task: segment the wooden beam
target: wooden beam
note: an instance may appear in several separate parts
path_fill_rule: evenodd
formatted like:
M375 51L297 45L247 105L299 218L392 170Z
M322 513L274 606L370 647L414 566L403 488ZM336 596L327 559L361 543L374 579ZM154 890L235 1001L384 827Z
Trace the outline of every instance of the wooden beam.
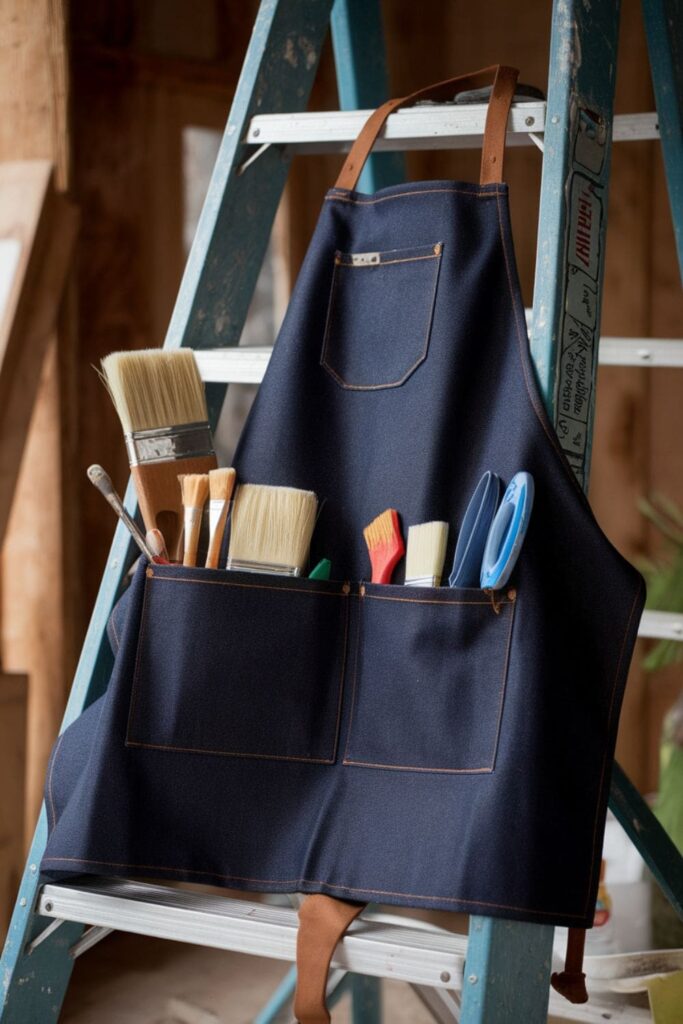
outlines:
M53 185L53 165L48 161L22 161L0 164L0 244L12 262L12 280L4 306L0 311L0 547L4 538L48 342L56 328L57 318L76 233L77 217L75 207L55 191Z
M70 447L72 407L62 373L73 364L74 332L62 323L45 344L45 359L2 555L2 630L4 668L29 675L29 697L27 749L26 828L31 831L39 809L47 757L57 731L66 688L65 652L74 648L70 637L76 625L73 609L65 605L62 568L65 541L75 536L76 504L70 497L74 474ZM66 0L3 0L0 13L0 161L47 160L53 164L55 188L65 190L70 178L70 141L68 131L68 59L66 45ZM72 551L70 570L77 581L79 569Z
M24 770L26 735L26 719L27 679L25 675L9 675L0 671L0 770L4 785L3 798L0 802L0 941L3 941L9 922L12 906L21 876L24 857Z

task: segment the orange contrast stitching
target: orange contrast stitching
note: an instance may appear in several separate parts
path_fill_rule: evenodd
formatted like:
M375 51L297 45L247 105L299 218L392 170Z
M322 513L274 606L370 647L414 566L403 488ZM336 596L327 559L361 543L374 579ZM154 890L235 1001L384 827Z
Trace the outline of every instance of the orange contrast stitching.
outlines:
M494 771L500 735L504 702L507 686L512 630L516 607L516 600L506 600L504 604L512 605L506 645L502 668L502 677L500 685L499 707L496 731L491 765L472 768L444 768L429 766L418 766L359 761L349 758L349 748L352 740L357 687L359 652L361 645L363 619L362 604L359 609L358 634L352 694L352 701L346 745L343 760L343 765L388 770L409 771L433 774L489 774ZM444 602L414 599L388 598L375 597L364 593L360 595L365 599L408 601L412 603L437 604L479 604L486 608L485 602Z
M193 583L205 585L216 585L236 588L265 590L271 593L290 592L298 593L310 596L326 596L345 599L348 595L341 590L337 591L320 590L289 586L241 583L228 580L217 580L194 577L190 578L167 575L157 575L151 572L149 578L159 581L171 581L185 583ZM344 583L339 583L340 588L344 586Z
M348 625L348 604L345 600L341 606L344 625L344 636L341 661L341 675L338 685L339 695L338 700L333 752L331 758L317 758L293 755L217 750L206 748L198 748L145 742L131 739L131 730L140 690L140 669L141 653L148 620L147 607L148 584L146 582L144 595L130 703L125 745L128 747L210 755L215 756L237 757L264 760L291 761L329 765L335 762L340 725L345 667L346 637ZM346 599L349 595L342 591L334 594L323 591L310 591L299 588L271 587L246 584L234 584L225 580L224 585L268 590L270 593L282 590L294 590L298 593L310 594L317 593ZM204 580L199 581L173 576L157 576L150 574L149 579L183 582L222 583L222 581Z
M417 358L400 379L385 383L368 385L350 384L329 363L328 358L331 321L338 280L337 269L342 266L348 269L358 269L349 264L335 262L329 300L323 345L321 353L320 363L339 385L346 390L359 391L375 391L399 387L407 380L426 359L428 351L434 315L434 309L442 256L444 247L440 242L440 248L438 253L428 256L388 261L370 266L376 268L394 263L413 262L420 259L435 259L439 261L434 275L434 282L431 300L428 307L429 313L427 320L426 334L422 348Z
M156 744L130 740L126 739L125 746L130 747L158 750L166 750L175 752L203 754L215 756L236 757L263 760L294 761L319 764L334 764L334 758L330 759L316 758L292 755L282 755L216 750L205 748L197 748L185 747L163 744Z
M166 871L189 875L220 878L229 881L253 883L267 885L300 887L304 885L315 885L324 888L356 893L414 899L430 902L437 902L453 904L467 904L479 906L489 906L512 911L524 911L547 917L558 916L574 919L583 919L585 915L571 914L564 911L549 911L472 899L435 896L384 890L360 888L304 878L270 880L243 876L229 875L215 872L156 865L144 865L71 857L44 857L42 861L52 863L77 863L119 868L131 868L142 871Z
M483 199L508 194L501 190L486 192L472 192L467 190L454 188L435 188L433 189L424 189L397 193L393 195L370 199L360 200L351 198L347 196L335 194L325 196L325 201L341 201L356 205L372 205L407 196L426 195L441 193L452 193L464 195L479 199Z

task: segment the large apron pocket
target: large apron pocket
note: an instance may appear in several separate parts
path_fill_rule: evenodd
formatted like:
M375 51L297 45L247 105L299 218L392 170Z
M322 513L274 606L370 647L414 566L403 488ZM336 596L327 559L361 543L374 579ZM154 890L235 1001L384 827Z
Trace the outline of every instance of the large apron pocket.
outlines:
M514 590L492 599L481 590L407 587L366 584L361 587L359 639L354 659L351 721L343 764L408 771L463 773L489 773L494 770L503 711L516 596Z
M397 387L404 383L427 357L443 244L438 243L380 252L336 253L321 359L321 364L342 387L353 390L376 390Z
M349 586L345 584L261 576L253 574L155 565L148 567L128 721L126 745L189 753L330 763L336 759L345 661Z

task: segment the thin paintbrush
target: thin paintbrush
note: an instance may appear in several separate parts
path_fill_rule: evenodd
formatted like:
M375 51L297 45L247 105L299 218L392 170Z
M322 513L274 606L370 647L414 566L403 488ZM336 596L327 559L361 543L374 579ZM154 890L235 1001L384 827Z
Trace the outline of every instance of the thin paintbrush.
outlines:
M243 484L238 487L233 510L227 568L299 577L307 563L311 538L316 521L317 499L313 492L287 487L247 484Z
M371 582L386 584L390 583L392 574L396 565L405 552L404 544L399 524L398 513L395 509L388 509L373 520L363 531L364 536L369 552L372 569Z
M409 527L406 559L405 584L422 587L440 587L445 557L449 528L446 522L435 521Z
M181 558L182 505L177 476L183 474L206 473L217 465L208 419L204 390L195 359L191 349L155 350L112 353L102 361L102 375L122 424L133 478L146 529L161 529L171 556L177 559Z
M137 525L126 510L120 497L116 491L109 476L99 464L92 464L87 471L87 475L90 481L104 497L128 530L139 549L151 562L156 557L147 544L145 539Z
M149 548L157 560L168 563L170 560L163 535L159 529L153 529L147 531L145 539Z
M209 474L185 474L178 477L181 488L184 513L184 542L183 565L192 567L196 565L202 519L203 509L209 494Z
M219 563L221 549L229 507L236 480L236 471L232 468L220 468L209 471L209 546L205 564L206 568L217 568Z

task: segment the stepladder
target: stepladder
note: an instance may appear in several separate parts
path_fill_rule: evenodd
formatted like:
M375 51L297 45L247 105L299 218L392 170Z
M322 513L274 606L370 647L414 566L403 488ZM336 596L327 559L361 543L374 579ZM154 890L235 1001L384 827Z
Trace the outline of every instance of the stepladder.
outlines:
M532 344L540 379L562 443L582 483L588 480L604 237L604 211L607 198L613 78L604 54L615 55L618 11L590 15L577 4L576 23L582 28L583 63L570 71L556 57L569 42L562 19L556 11L547 106L543 111L546 152L540 230L549 242L538 265ZM200 350L237 344L287 168L280 142L264 141L266 126L253 118L294 112L304 104L316 66L297 65L283 80L273 56L294 31L302 32L300 4L279 2L262 5L167 339L167 346L189 345ZM57 1015L76 949L85 923L104 929L105 911L68 909L58 903L57 895L41 889L38 868L45 835L44 820L36 833L5 954L6 1020L50 1020ZM500 1000L516 999L517 1020L542 1020L546 1011L552 929L542 926L513 926L487 919L473 919L464 975L462 1021L503 1020ZM103 628L131 556L125 535L116 536L67 711L65 726L105 687L110 664ZM338 59L352 69L340 76L354 106L371 106L387 97L383 80L363 83L364 49L378 49L376 17L350 5L337 5L334 13ZM617 771L613 799L628 820L647 821L654 839L648 856L674 895L680 864ZM320 41L326 29L331 5L320 2L304 15L307 38ZM572 398L569 413L561 402L578 361L588 388ZM397 169L374 165L365 188L376 190ZM519 986L518 982L531 962L541 966L538 985ZM234 261L234 238L250 237L243 259ZM581 318L582 295L594 298L589 324ZM229 329L216 333L217 318L229 307ZM219 406L224 377L214 382L214 405ZM525 946L522 960L511 955L523 933ZM358 1006L373 1001L357 986ZM520 109L513 111L512 130L517 116L536 116ZM376 1009L366 1007L364 1020L371 1020Z

